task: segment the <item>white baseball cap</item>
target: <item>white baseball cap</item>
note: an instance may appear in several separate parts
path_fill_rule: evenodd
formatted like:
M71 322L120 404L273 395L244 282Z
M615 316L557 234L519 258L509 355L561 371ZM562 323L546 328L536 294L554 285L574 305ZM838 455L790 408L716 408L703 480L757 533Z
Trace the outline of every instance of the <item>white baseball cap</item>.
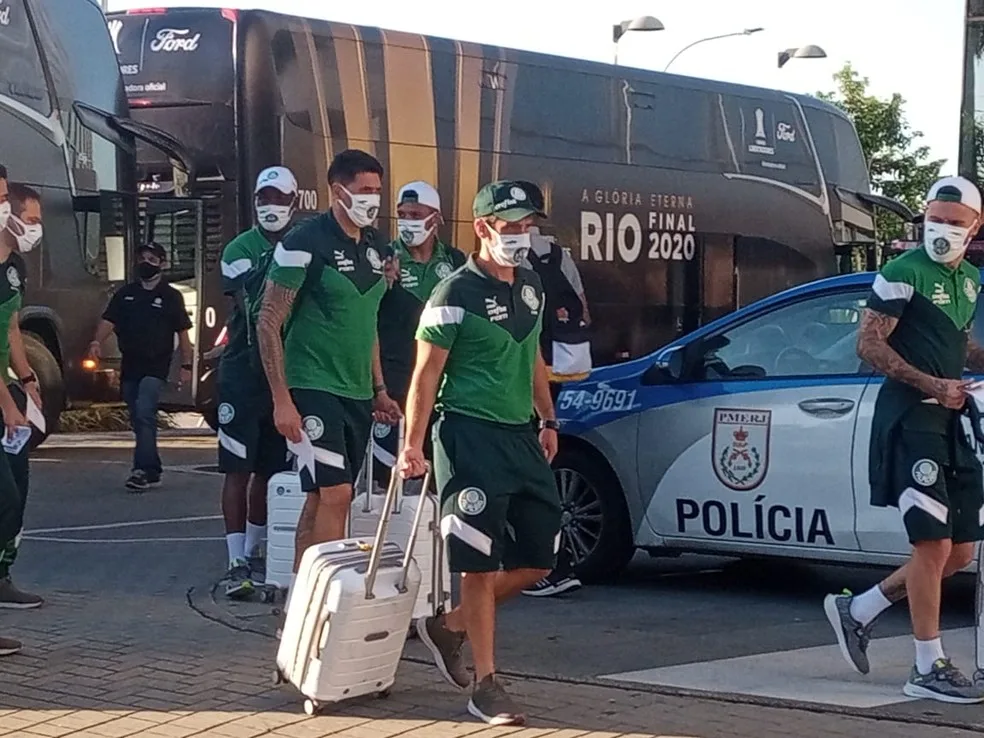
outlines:
M934 201L956 202L965 205L979 214L982 212L982 197L980 192L974 184L965 178L957 176L949 176L938 180L931 188L927 196L927 203Z
M278 166L265 168L258 176L254 190L254 195L262 189L266 187L272 187L285 194L296 194L298 190L297 180L289 168Z
M397 205L407 202L415 202L429 207L440 213L441 207L440 197L436 189L431 185L423 181L415 181L406 184L399 190L397 201Z

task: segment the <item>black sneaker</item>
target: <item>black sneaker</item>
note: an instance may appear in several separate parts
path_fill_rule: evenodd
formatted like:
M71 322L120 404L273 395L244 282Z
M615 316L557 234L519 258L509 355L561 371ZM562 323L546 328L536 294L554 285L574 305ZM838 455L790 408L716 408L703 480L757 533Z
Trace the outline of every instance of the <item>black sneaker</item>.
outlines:
M547 597L559 595L568 592L574 591L582 587L581 581L576 577L572 575L565 575L555 572L551 572L548 576L540 580L531 587L527 589L523 590L523 594L532 597Z
M145 472L145 476L148 486L148 487L155 488L160 486L162 481L162 473Z
M930 673L923 675L914 666L903 689L905 695L916 698L929 699L956 704L975 704L984 702L984 683L980 682L975 684L956 668L949 659L936 659Z
M506 693L501 685L493 675L485 677L481 682L476 683L467 707L469 713L475 717L493 726L515 726L524 725L526 721L526 716Z
M850 606L854 595L847 590L841 595L827 595L824 600L824 611L837 639L842 654L846 661L860 674L868 674L870 669L867 653L867 649L871 639L872 623L864 626L851 615Z
M236 559L231 565L224 579L226 596L232 599L242 599L252 594L255 588L251 577L249 568L245 559Z
M128 490L135 492L143 492L148 490L151 487L146 474L143 470L133 470L127 480L125 485Z
M461 652L466 639L465 633L454 632L445 627L443 615L419 618L415 623L416 632L421 641L432 653L436 666L447 681L460 689L466 689L471 683L471 676L465 667Z

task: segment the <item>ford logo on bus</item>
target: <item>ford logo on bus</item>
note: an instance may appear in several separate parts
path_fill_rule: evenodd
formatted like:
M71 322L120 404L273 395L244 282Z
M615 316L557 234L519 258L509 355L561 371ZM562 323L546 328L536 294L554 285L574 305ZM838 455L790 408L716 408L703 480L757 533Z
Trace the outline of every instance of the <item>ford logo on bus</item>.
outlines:
M189 37L190 29L162 29L157 32L155 40L149 45L152 52L191 52L197 50L201 34L199 33Z

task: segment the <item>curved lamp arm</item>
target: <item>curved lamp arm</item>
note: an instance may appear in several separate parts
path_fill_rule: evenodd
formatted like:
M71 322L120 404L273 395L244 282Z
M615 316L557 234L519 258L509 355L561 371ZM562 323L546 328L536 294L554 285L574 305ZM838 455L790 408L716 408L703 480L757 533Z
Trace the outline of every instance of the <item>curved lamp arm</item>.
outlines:
M699 44L715 40L732 37L748 35L763 30L760 27L755 29L747 29L743 31L713 36L697 40L684 47L673 56L664 68L665 73L676 59L688 50Z

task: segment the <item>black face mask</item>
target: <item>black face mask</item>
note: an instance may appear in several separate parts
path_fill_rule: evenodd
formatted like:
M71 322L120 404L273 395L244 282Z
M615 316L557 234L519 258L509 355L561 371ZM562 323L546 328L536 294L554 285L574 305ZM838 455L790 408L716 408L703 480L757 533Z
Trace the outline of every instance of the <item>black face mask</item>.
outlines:
M161 268L147 262L139 262L136 266L137 276L144 281L149 281L157 277L161 272Z

